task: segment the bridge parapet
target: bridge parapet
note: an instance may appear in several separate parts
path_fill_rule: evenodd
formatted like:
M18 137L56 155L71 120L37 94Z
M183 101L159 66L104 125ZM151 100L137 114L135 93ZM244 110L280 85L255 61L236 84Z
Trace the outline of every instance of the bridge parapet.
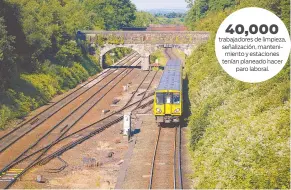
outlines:
M210 33L203 31L79 31L78 34L83 35L82 39L86 39L88 41L92 44L96 44L100 50L100 63L102 66L103 55L110 50L119 47L125 47L130 48L136 51L140 54L143 59L142 64L142 70L148 70L149 66L149 55L159 48L162 47L174 47L182 50L186 55L190 55L193 49L199 45L205 42L209 39Z
M102 41L110 43L116 41L115 43L124 44L193 44L202 43L208 40L209 36L209 32L199 31L80 31L85 34L86 34L87 38L91 43L95 43L97 41Z

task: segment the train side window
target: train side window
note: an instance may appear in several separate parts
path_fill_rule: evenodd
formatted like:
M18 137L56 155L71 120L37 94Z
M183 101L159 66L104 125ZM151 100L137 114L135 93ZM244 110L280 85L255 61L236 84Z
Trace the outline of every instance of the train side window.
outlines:
M166 104L172 104L172 93L167 93L169 94L166 94L165 100Z
M173 104L180 104L180 94L178 93L174 93L173 96Z
M156 103L159 104L164 104L164 94L162 93L156 93Z

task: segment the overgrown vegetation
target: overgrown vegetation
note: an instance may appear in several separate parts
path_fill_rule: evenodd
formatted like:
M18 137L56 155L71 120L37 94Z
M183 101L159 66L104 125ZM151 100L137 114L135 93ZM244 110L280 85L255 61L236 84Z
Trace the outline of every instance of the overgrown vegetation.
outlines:
M102 47L106 44L115 44L117 45L124 44L124 39L122 37L118 36L110 35L106 36L102 35L97 35L96 39L96 43L97 45Z
M215 188L230 188L271 189L290 189L290 151L289 147L290 123L290 66L289 62L277 76L265 82L254 84L243 83L234 79L224 72L217 61L215 54L214 42L215 34L219 26L226 17L234 11L244 7L261 7L272 11L282 19L289 29L289 0L278 1L268 0L249 0L231 1L211 0L207 1L201 0L196 0L187 16L188 27L194 30L211 31L211 37L209 41L195 50L187 60L186 69L189 81L189 95L191 103L191 115L189 119L190 137L190 148L193 162L193 187L206 189Z
M173 51L174 54L179 57L180 61L181 60L184 64L186 60L186 55L182 50L174 48Z
M167 60L168 60L166 55L164 51L164 49L158 49L158 50L151 54L150 57L150 63L155 63L157 60L158 62L161 66L165 66L167 62Z
M124 54L128 54L132 52L132 50L128 48L116 48L112 50L111 50L105 54L104 61L104 63L108 66L112 65L125 56L124 55Z
M100 71L99 60L95 57L88 54L88 44L75 41L76 32L80 29L96 29L117 30L125 26L131 26L131 24L136 18L135 14L136 10L135 5L129 0L84 0L80 1L68 0L51 0L47 1L31 0L2 0L0 3L0 77L1 81L0 86L0 129L4 128L9 120L16 118L23 118L31 111L51 100L56 95L62 93L74 87L81 82ZM115 59L121 58L128 51L117 50Z

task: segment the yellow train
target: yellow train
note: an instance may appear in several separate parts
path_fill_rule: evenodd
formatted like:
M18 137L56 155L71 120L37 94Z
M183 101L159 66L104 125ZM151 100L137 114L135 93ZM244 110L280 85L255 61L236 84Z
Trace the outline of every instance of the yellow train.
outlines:
M164 69L164 72L162 76L159 84L155 92L153 110L157 123L176 123L180 122L180 118L183 112L183 103L182 70L182 62L178 59L170 59L167 63Z

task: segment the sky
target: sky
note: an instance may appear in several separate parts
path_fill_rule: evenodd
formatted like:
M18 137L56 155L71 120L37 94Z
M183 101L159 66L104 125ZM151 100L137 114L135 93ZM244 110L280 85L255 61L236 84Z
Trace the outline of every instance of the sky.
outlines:
M185 1L186 0L130 0L138 7L136 8L140 10L149 9L158 9L162 8L167 9L184 9L188 6L187 5Z

